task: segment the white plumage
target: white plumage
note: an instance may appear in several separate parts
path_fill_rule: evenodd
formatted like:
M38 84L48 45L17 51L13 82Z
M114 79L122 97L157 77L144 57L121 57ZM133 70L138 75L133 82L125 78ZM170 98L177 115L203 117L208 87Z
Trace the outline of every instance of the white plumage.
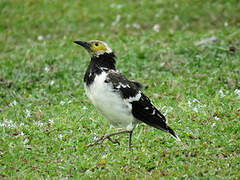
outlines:
M108 83L105 83L106 78L107 74L104 70L101 74L96 76L93 82L89 87L85 83L84 85L85 91L88 97L92 103L103 115L110 123L111 125L125 129L129 131L132 131L136 125L137 120L136 120L132 114L132 106L130 102L135 100L136 101L140 99L141 95L140 92L136 97L127 99L123 99L120 94L115 91L114 90L112 84Z

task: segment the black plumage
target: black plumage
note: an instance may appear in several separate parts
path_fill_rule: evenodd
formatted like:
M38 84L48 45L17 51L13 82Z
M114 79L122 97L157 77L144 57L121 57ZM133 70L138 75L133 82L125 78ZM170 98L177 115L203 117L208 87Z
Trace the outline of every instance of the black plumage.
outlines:
M89 86L94 80L95 76L101 74L104 69L106 70L104 71L112 70L116 70L115 63L116 65L115 57L114 53L104 53L104 54L97 56L92 57L89 65L85 74L84 78L84 82Z
M111 70L108 74L107 79L106 77L105 83L111 83L111 84L116 92L119 92L123 99L126 99L131 97L135 97L139 92L139 91L142 87L142 85L140 83L133 81L128 80L124 75L118 72L112 71Z
M174 132L167 124L167 122L165 116L159 112L159 110L154 107L148 97L141 93L141 98L137 101L135 101L131 102L132 106L132 112L135 118L149 125L158 129L160 129L171 134L176 138L177 138L176 134Z

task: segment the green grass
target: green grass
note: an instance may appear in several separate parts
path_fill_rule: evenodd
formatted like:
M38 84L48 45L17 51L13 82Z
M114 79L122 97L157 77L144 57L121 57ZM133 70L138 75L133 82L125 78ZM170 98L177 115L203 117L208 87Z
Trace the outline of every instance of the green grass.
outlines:
M157 179L161 178L192 179L240 179L240 172L240 96L238 92L240 88L240 18L239 14L240 4L238 0L200 1L195 0L165 1L131 1L127 3L123 0L111 1L86 1L8 0L1 0L0 7L0 178L13 179L46 179L73 178L94 179ZM134 79L144 84L144 93L149 96L157 107L165 113L170 125L182 140L185 146L178 145L170 135L141 123L135 130L133 136L133 151L127 149L127 135L119 135L120 146L114 145L107 141L100 145L89 148L85 146L95 138L113 130L108 129L109 125L90 103L83 91L83 76L89 61L89 56L83 49L72 43L73 40L89 40L97 39L106 41L115 52L118 58L117 67L130 79ZM212 37L216 40L197 45L198 43ZM121 20L115 22L118 15Z

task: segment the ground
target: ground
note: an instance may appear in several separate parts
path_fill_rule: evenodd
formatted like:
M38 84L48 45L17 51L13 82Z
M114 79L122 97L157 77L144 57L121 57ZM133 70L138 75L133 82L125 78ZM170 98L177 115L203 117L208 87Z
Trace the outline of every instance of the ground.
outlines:
M151 179L163 177L167 178L196 179L213 177L217 179L240 179L240 172L240 51L240 18L239 14L240 4L239 0L200 1L186 0L176 1L172 0L140 1L97 1L87 0L83 1L43 0L1 0L0 5L1 18L0 23L0 177L8 179L38 179L43 178L58 179L62 178L105 179ZM144 85L143 91L166 116L170 125L182 140L184 145L177 144L170 135L141 123L133 132L133 150L129 152L127 134L116 137L121 143L120 147L107 141L100 145L88 148L86 145L105 133L114 132L114 129L109 129L109 125L90 103L83 91L83 77L90 58L86 51L71 41L78 40L91 40L98 39L107 42L117 56L117 68L131 80L136 80Z

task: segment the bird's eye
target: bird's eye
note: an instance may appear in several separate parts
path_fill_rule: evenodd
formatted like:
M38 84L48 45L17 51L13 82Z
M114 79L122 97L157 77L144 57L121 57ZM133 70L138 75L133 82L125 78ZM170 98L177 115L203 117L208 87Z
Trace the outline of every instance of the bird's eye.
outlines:
M96 43L95 42L95 46L98 46L100 44Z

